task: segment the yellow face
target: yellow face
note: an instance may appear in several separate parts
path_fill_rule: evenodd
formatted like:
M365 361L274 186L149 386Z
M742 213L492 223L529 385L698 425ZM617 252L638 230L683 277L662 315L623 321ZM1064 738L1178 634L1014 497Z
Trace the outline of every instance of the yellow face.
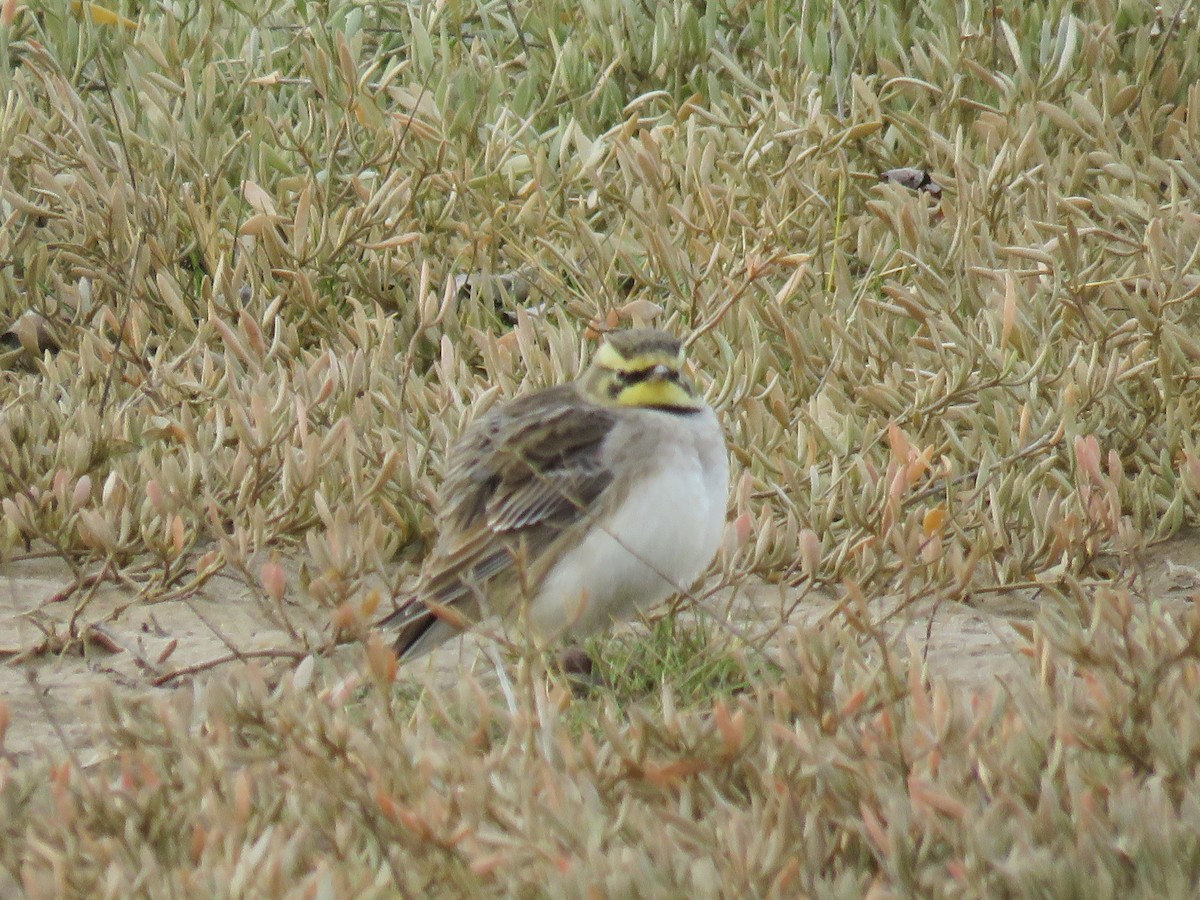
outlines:
M703 401L683 371L684 355L681 348L676 355L657 350L624 356L610 344L606 343L597 352L593 361L593 376L587 380L588 390L599 402L628 407L646 407L682 411L703 409Z

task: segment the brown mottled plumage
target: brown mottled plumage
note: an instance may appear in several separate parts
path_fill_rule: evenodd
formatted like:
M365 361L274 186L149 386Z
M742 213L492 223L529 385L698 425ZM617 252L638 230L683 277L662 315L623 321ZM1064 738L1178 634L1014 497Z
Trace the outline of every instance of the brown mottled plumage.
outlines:
M509 615L522 602L537 597L552 571L597 525L597 516L617 509L642 477L661 471L652 463L662 447L681 440L685 448L682 466L718 468L719 517L723 520L727 473L723 442L715 419L683 375L681 345L674 336L650 329L614 333L578 382L542 390L491 410L469 428L450 453L437 524L440 539L425 564L417 593L379 624L396 632L395 649L402 658L420 655L489 614ZM649 585L645 563L625 585L613 565L638 568L637 552L623 560L615 537L602 547L595 546L574 565L586 567L594 557L607 564L583 575L585 585L612 575L618 588L597 594L619 614L642 593L662 595L679 586L665 574ZM553 610L556 598L541 606L543 620L552 620L552 631L564 631L586 618L590 629L604 619L584 610L588 598L563 598L562 622ZM685 557L692 553L704 559L681 574L693 579L711 558L716 543L706 533L694 549L683 535Z

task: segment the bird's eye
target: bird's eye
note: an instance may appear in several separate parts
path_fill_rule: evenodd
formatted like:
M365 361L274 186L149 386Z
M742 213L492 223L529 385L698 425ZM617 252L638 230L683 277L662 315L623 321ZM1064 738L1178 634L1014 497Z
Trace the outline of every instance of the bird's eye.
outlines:
M626 386L640 383L655 378L664 378L673 381L677 374L672 370L667 370L664 366L657 365L646 368L634 370L623 370L618 373L619 380Z

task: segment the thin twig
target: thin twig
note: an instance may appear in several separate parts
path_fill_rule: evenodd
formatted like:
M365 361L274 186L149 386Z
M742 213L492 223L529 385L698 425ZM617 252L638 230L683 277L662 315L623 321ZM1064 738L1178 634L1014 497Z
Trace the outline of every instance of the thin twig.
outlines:
M310 651L289 649L267 649L261 650L236 652L214 659L184 667L161 675L151 680L153 686L161 686L180 678L210 670L231 662L243 662L250 659L291 659L298 662L311 655Z

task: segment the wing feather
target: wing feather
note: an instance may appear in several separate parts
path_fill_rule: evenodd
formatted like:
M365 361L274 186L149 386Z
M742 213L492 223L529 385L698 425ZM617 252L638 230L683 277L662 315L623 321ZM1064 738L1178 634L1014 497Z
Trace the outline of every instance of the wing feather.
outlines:
M467 619L476 619L487 602L502 603L529 570L523 563L535 560L571 527L581 525L580 511L595 502L614 480L604 456L604 443L617 419L611 409L583 400L574 385L564 385L530 395L487 413L466 432L449 455L446 476L441 493L442 508L438 518L439 539L424 568L417 594L384 621L402 629L395 648L402 656L411 649L421 653L433 646L415 646L430 630L437 617L424 601L460 611Z

